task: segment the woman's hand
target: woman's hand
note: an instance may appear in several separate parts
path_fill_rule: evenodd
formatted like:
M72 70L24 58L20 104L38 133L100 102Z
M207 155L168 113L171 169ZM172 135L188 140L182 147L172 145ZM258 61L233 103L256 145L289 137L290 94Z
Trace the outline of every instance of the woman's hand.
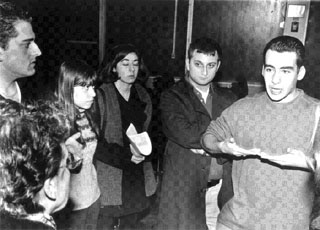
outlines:
M131 144L130 145L130 149L132 154L131 161L135 163L136 164L138 164L145 160L145 157L142 155L136 152L134 148L133 148Z
M78 142L77 140L80 136L81 135L79 131L71 136L66 140L65 144L69 153L72 153L75 157L80 158L82 158L82 151L83 145Z

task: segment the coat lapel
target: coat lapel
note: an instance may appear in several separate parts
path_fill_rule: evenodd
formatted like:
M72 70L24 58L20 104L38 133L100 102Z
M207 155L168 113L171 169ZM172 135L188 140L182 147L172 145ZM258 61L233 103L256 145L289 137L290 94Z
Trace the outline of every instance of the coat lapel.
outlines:
M209 117L210 117L210 114L209 114L204 106L196 95L195 95L193 86L191 86L185 79L184 81L185 86L184 89L185 89L184 93L185 93L187 98L189 97L191 100L192 105L193 103L194 109L195 111L206 115Z

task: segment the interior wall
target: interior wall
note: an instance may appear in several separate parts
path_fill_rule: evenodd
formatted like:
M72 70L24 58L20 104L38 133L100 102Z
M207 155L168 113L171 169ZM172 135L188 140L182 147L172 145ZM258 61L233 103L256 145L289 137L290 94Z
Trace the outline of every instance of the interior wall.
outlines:
M188 5L186 1L179 1L178 6L177 29L176 34L177 38L175 54L175 58L172 58L173 38L175 0L169 0L153 1L147 0L111 0L106 1L107 7L107 19L106 46L111 47L120 43L133 43L142 50L144 59L147 66L153 75L161 75L166 77L170 76L181 75L184 70L184 60L186 36L186 32Z
M306 74L303 80L298 83L298 87L304 89L306 93L312 96L320 99L320 54L320 23L319 25L320 17L320 1L311 1L310 9L309 20L307 31L305 46L306 48L306 60L305 64L306 70Z
M59 66L63 61L76 58L84 60L97 69L99 52L98 48L99 22L99 0L15 0L16 3L28 10L33 19L32 21L33 29L36 35L36 41L43 54L37 58L36 73L34 76L18 80L25 99L34 99L50 97L55 89Z
M261 82L262 51L267 41L283 32L279 25L283 18L283 5L287 0L195 0L192 39L202 36L209 36L215 39L221 44L223 51L223 62L218 80L224 81L245 80L251 82ZM22 90L30 97L36 97L48 88L53 89L58 67L63 60L76 57L84 59L90 64L96 68L98 67L99 0L14 0L29 9L34 19L33 26L37 36L37 42L43 54L39 59L36 76L21 80L23 85ZM187 27L188 0L178 0L178 11L175 58L171 57L173 44L174 0L107 0L107 23L106 44L107 48L120 43L130 42L135 44L142 50L146 64L153 75L160 75L169 80L176 76L183 77L184 71L185 48ZM318 53L320 49L320 26L318 22L320 18L320 2L311 0L310 16L306 40L307 60L306 64L307 74L303 82L299 85L311 95L320 98L318 91L320 71L320 59Z
M229 81L240 80L245 78L247 81L260 82L261 80L262 51L266 43L272 38L282 34L282 30L279 25L283 18L281 12L283 5L285 6L285 0L266 0L244 1L234 1L213 0L209 1L195 1L193 38L203 36L208 36L217 40L221 45L223 53L223 58L221 70L221 76L218 80Z

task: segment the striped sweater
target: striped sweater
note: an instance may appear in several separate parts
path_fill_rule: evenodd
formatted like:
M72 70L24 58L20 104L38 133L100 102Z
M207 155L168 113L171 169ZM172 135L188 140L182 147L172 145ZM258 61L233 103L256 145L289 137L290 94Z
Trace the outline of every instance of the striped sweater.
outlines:
M100 190L98 184L97 177L97 173L95 168L93 164L93 157L97 144L97 139L95 134L92 130L88 120L84 112L77 115L76 120L77 129L81 134L81 140L84 145L83 149L79 154L83 159L83 163L82 168L79 174L71 174L71 183L70 198L74 205L74 210L79 210L87 208L97 200L100 196Z

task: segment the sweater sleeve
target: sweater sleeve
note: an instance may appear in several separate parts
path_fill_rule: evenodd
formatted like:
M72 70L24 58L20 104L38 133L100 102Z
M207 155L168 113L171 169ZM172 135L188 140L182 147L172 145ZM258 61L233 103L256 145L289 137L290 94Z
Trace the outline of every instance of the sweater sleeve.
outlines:
M229 117L230 111L230 107L224 111L221 116L216 119L217 120L212 120L207 128L207 129L201 138L201 145L207 152L214 153L220 153L220 150L216 149L215 147L218 143L223 141L231 137L233 137L228 117Z
M127 153L131 153L130 148L131 147L125 147L118 145L120 144L113 143L109 143L104 140L99 140L97 146L95 154L95 158L100 161L104 163L120 169L125 169L128 167L132 166L133 162L131 162L131 154Z

